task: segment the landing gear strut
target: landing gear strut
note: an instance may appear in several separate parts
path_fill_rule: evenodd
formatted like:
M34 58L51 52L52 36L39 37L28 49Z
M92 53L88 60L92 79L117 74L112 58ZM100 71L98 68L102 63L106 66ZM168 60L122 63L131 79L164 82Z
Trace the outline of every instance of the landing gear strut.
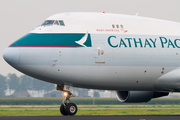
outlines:
M77 112L77 107L75 103L70 103L70 97L74 97L74 95L69 91L64 91L63 89L64 93L63 94L65 98L64 99L62 102L61 106L60 107L60 113L65 116L69 115L72 116L76 114Z

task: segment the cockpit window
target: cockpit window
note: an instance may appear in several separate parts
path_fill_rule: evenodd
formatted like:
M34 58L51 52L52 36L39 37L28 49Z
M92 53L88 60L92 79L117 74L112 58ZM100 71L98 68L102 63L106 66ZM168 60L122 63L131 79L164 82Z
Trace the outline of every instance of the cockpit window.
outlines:
M54 21L55 20L47 20L41 25L44 26L49 25L53 25Z
M62 21L64 20L59 20L59 22L61 26L65 26L64 22Z
M54 25L59 25L59 23L60 22L56 21L55 20Z
M57 25L65 26L64 21L62 20L47 20L41 25L44 26Z

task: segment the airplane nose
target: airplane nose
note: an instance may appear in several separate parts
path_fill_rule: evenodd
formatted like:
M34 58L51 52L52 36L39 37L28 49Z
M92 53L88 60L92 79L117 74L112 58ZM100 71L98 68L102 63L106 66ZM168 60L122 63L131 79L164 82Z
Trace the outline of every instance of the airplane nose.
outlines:
M4 60L11 65L17 65L18 64L20 55L19 54L19 50L18 46L13 46L15 47L9 47L4 50L3 55Z

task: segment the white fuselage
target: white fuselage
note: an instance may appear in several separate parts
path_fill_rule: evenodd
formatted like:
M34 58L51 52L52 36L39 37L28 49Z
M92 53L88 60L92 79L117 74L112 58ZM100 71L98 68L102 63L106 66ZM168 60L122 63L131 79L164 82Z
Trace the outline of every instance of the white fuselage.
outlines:
M32 31L26 36L20 39L8 47L4 52L4 57L7 62L19 71L36 78L53 83L60 84L71 85L75 87L100 89L111 90L130 91L128 90L137 91L179 91L179 86L180 78L179 74L180 58L180 25L179 23L141 17L115 14L101 13L62 13L51 16L46 20L63 20L65 25L63 26L60 25L40 26ZM10 52L12 56L19 53L19 57L14 61L15 57L9 58Z

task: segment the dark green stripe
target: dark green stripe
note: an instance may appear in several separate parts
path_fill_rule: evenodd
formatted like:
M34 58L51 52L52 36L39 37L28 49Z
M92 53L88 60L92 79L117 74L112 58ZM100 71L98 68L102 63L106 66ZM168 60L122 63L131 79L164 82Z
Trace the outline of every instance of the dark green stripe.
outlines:
M67 46L78 47L82 47L82 46L76 43L75 42L75 41L79 41L85 34L86 33L45 33L41 34L37 33L30 33L26 35L18 40L14 43L9 46L14 47L15 47L17 43L18 46ZM91 38L89 33L88 36L87 41L83 44L86 45L88 47L89 47L93 46L91 44Z

